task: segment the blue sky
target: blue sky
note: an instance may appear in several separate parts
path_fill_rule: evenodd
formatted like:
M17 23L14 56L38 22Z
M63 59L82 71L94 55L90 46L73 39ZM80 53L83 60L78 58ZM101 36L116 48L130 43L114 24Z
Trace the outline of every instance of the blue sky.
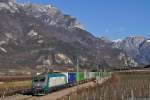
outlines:
M64 13L69 14L76 17L81 23L83 23L87 30L96 36L103 36L108 38L112 40L129 36L141 36L150 37L150 0L30 0L30 1L35 3L50 4L50 3L54 5L64 12ZM22 1L29 1L27 0L19 0Z

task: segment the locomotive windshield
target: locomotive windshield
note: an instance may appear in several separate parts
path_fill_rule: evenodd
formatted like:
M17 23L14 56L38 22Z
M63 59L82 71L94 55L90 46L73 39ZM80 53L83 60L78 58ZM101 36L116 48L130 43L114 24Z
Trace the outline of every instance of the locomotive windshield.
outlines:
M44 82L45 81L45 77L35 77L34 80L34 82Z

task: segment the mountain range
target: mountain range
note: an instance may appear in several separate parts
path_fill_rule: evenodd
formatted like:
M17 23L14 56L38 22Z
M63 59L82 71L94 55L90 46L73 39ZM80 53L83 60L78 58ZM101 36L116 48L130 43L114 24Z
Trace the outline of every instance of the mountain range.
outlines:
M138 36L134 36L132 37L128 37L122 40L116 41L115 40L112 46L115 48L121 49L123 51L129 56L130 56L138 62L139 64L146 65L150 64L150 39L145 38L145 37Z
M79 65L82 67L90 67L92 68L97 66L102 67L118 67L116 68L125 67L137 67L149 64L150 62L150 40L142 37L129 37L117 42L107 40L104 38L98 38L94 36L84 28L84 27L76 18L66 14L62 13L59 9L52 5L30 4L20 4L15 2L15 0L0 0L0 68L26 68L26 67L30 68L35 69L39 66L45 65L54 66L76 66L77 58L79 61Z

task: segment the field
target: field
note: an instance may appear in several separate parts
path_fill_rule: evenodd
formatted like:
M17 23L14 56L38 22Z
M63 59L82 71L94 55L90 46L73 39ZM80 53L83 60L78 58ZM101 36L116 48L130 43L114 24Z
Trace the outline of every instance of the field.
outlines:
M30 76L0 76L0 82L8 82L21 81L31 80L33 78Z
M66 97L63 99L61 100L143 100L148 100L150 97L150 73L148 72L127 72L123 73L117 73L113 75L111 79L104 83L104 84L96 86L96 87L87 88L80 90L76 93L71 94Z
M77 92L75 92L71 93L63 98L63 97L57 100L150 100L150 72L121 72L119 73L114 73L111 78L102 84L100 85L98 84L91 87L80 88L79 90L77 87ZM19 94L23 90L31 89L31 79L23 77L25 78L24 82L21 78L16 77L15 79L14 77L14 81L10 80L5 82L4 84L0 84L0 97L2 97L6 95L11 95L15 93L17 94L19 91ZM9 79L8 77L7 79ZM17 80L18 79L20 80Z
M0 77L0 83L1 81L0 86L0 97L3 97L7 95L12 95L12 94L24 92L30 89L31 89L31 77L27 76L28 77L24 76L3 76L5 77Z

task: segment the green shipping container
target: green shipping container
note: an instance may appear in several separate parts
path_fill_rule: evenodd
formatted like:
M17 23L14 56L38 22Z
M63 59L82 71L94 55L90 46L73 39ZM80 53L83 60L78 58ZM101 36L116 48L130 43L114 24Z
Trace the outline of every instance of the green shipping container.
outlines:
M104 77L104 72L100 72L100 77Z
M95 72L96 77L99 77L100 76L99 72Z
M102 77L106 77L111 76L111 72L99 72L101 78Z
M96 78L96 72L89 72L89 78Z
M84 72L77 72L76 76L77 75L76 79L79 83L79 81L83 81L85 78Z
M94 72L94 78L96 78L97 74L97 72Z
M97 72L99 73L99 77L102 77L102 72Z

